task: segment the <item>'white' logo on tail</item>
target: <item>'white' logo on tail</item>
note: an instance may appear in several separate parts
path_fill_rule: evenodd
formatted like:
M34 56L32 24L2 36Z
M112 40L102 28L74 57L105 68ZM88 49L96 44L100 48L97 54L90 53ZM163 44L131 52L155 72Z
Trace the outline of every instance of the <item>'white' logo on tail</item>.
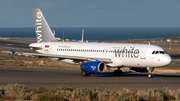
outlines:
M42 12L37 12L36 15L37 19L35 21L36 30L37 36L37 41L38 43L42 41L42 33L41 35L42 31Z

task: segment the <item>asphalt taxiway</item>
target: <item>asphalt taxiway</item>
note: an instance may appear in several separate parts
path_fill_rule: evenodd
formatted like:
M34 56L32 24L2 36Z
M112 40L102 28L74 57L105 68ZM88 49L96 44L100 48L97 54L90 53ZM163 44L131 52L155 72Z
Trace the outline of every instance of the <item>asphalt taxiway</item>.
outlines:
M74 87L83 88L81 87L89 88L93 88L97 87L101 89L116 89L116 90L124 88L124 87L132 90L137 89L146 90L150 88L154 88L163 89L167 87L171 88L172 89L179 89L180 87L180 75L159 74L154 74L154 78L148 78L146 73L123 73L123 77L114 77L112 72L108 72L100 74L93 74L89 77L82 77L79 70L74 70L54 69L50 69L30 68L25 68L9 67L5 67L7 68L0 67L0 85L6 85L12 83L17 83L26 85L27 89L44 87L48 89L52 88L61 87Z

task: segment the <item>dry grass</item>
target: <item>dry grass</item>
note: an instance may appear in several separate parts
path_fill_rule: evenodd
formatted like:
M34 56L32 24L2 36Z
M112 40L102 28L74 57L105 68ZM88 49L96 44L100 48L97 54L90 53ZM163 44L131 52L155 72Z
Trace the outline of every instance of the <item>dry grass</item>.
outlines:
M133 91L126 88L122 88L122 90L103 90L96 88L75 88L67 87L48 89L41 87L38 89L25 89L27 88L23 85L19 84L9 84L6 86L1 86L0 91L2 91L0 94L0 100L29 100L48 101L93 101L169 101L180 100L180 90L173 90L166 88L163 90L159 90L155 88L150 89L146 90L133 90ZM12 93L10 96L9 93ZM22 91L23 89L23 93Z

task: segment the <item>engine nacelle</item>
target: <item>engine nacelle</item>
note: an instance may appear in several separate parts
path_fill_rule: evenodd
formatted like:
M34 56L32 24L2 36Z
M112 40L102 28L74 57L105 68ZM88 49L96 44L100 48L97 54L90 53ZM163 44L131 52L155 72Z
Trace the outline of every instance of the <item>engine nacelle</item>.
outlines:
M99 62L88 62L81 66L81 69L84 71L91 73L100 73L105 72L107 68L106 64L98 61Z

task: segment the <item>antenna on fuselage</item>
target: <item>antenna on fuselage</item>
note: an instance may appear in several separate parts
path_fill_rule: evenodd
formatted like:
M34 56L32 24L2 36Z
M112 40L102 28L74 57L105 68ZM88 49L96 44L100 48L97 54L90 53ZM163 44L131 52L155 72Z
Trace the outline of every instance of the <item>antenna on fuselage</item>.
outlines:
M63 32L63 43L64 41L64 30Z
M84 40L84 26L82 29L82 37L81 42L85 41Z

